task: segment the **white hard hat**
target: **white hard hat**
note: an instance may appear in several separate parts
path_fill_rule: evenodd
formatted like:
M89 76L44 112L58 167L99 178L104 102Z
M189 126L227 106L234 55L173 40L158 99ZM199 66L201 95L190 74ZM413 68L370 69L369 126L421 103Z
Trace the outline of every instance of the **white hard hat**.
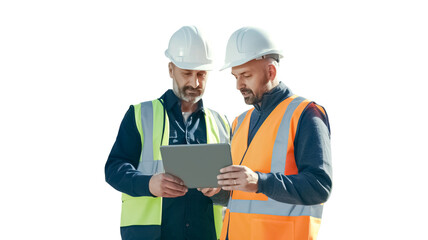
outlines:
M168 48L165 52L165 55L178 67L183 69L196 70L213 70L213 62L212 58L211 51L206 40L198 29L194 26L184 26L174 33L170 39Z
M239 66L254 59L259 59L265 56L269 55L270 57L276 55L278 60L283 57L282 52L274 44L270 39L269 35L265 32L263 30L251 27L246 27L239 29L232 34L228 41L225 59L225 63L221 70L231 67Z

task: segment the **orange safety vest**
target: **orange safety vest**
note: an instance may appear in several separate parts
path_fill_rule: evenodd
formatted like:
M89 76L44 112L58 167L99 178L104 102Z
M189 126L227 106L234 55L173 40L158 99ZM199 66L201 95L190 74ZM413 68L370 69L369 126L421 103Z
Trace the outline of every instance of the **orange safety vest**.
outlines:
M229 240L259 240L264 239L271 240L284 239L291 240L316 239L317 234L320 226L323 204L309 206L289 204L276 201L261 193L250 193L236 190L232 192L224 220L221 239L224 240L227 234ZM247 143L251 114L254 108L244 113L233 121L233 136L231 146L233 165L244 165L255 171L264 173L275 172L280 172L286 175L294 175L298 173L294 155L294 141L299 119L303 111L311 102L295 95L284 100L273 110L260 127L249 147ZM324 108L317 106L325 115Z

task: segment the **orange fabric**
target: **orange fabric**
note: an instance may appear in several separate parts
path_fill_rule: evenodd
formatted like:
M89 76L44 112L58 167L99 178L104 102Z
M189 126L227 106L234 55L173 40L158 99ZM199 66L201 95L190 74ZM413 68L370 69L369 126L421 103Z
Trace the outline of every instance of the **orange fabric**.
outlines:
M232 124L232 134L234 134L236 126L237 126L238 118L235 118L235 119Z
M289 240L315 240L319 230L321 219L308 216L280 216L256 214L234 213L229 213L227 217L228 219L230 216L229 229L229 240L278 240L282 239ZM221 239L226 239L225 238L226 232L224 232L224 238L222 232ZM227 228L227 225L222 225Z
M316 105L321 111L325 116L326 114L325 109L321 106L317 105Z
M245 135L245 133L248 137L249 121L249 119L251 115L251 114L254 109L252 109L247 112L246 116L238 129L234 129L234 134L232 140L232 146L234 141L236 142L235 137L236 136ZM242 144L235 144L235 156L234 158L232 154L232 160L234 165L239 165L240 160L239 156L243 156L246 150L247 142L247 138L240 137L239 142ZM235 121L237 122L237 118ZM235 126L236 128L236 123Z
M232 155L232 160L234 165L239 165L242 159L242 164L250 168L254 171L258 171L266 173L270 171L270 157L272 154L273 146L278 128L282 118L281 117L284 113L286 108L291 100L287 101L284 101L277 106L275 110L271 113L260 127L247 150L249 125L251 114L254 109L251 109L247 114L236 133L234 134L231 145ZM253 161L256 157L260 157L257 161ZM258 150L263 149L262 152ZM266 171L259 171L264 170Z
M232 146L233 150L231 151L233 164L236 165L240 165L241 160L245 153L247 149L247 145L249 125L250 118L252 113L254 109L252 109L247 112L246 116L232 139ZM233 199L240 199L249 200L254 199L261 200L265 200L269 199L263 194L259 194L240 191L233 191ZM260 169L255 171L259 171L263 170L258 166L250 165L252 166L245 165L252 169ZM241 142L245 144L233 144L233 142ZM269 170L264 170L264 172L269 172Z
M225 239L228 230L230 240L251 239L292 239L299 240L314 239L318 231L320 220L309 216L300 216L296 217L267 215L260 214L236 213L227 211L224 220L221 239ZM248 136L251 114L254 109L249 110L239 128L234 130L234 135L232 139L231 148L232 160L234 165L244 165L255 171L266 173L270 173L273 148L277 133L283 117L286 110L291 101L298 97L295 95L280 103L270 114L263 123L255 135L250 145L247 149ZM306 107L310 102L305 100L297 107L292 116L290 124L290 131L287 147L287 159L284 174L289 175L297 174L298 172L294 156L294 140L300 116ZM233 191L231 195L233 199L267 201L268 197L261 193L251 193L240 191ZM233 128L236 127L235 119Z
M242 159L242 165L246 166L253 170L265 173L269 173L271 168L271 158L273 150L273 147L276 135L283 116L288 105L296 97L295 96L288 98L279 104L272 113L268 116L255 135L250 145L247 150L247 145L250 119L253 109L247 112L246 116L234 135L232 139L231 150L233 165L240 165ZM233 191L233 199L252 200L268 200L266 195L259 193L252 193L240 191Z
M225 240L226 238L228 225L229 223L230 210L228 209L227 208L225 214L224 218L223 225L220 237L220 239Z

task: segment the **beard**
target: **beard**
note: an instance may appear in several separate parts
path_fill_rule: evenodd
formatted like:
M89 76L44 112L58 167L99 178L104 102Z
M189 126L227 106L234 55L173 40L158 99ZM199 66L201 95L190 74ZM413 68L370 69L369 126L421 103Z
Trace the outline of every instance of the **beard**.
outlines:
M199 101L202 97L204 92L202 88L194 88L190 86L185 86L181 88L180 88L176 85L175 84L173 90L177 97L181 98L180 99L190 103L195 103Z
M260 98L262 97L257 97L251 89L240 89L241 94L244 95L244 100L247 105L254 105L260 103L262 99Z

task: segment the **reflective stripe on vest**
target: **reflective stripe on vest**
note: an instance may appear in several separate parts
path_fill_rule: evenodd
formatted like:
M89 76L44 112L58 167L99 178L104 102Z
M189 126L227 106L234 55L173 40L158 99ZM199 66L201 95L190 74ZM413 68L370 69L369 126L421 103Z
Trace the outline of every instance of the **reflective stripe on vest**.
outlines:
M239 129L240 126L245 117L249 111L248 109L247 111L243 113L237 118L237 122L236 125L233 126L233 132L234 134L236 130Z
M239 191L233 191L232 197L229 202L227 214L225 218L225 226L229 226L229 239L234 240L238 236L243 239L283 239L311 239L316 236L322 214L323 205L313 205L309 206L289 204L276 201L263 194L250 193ZM248 165L257 166L264 170L256 169L252 169L255 171L266 172L279 172L288 175L293 175L298 173L294 157L294 140L298 121L303 111L311 102L295 95L286 99L276 107L265 121L260 128L264 127L261 132L257 132L248 148L246 139L248 138L249 123L251 118L252 109L240 115L235 121L233 125L233 131L234 135L232 143L232 152L238 153L234 158L240 157L243 159L233 159L234 164L239 164L242 160L242 165ZM261 154L265 157L259 161L271 161L264 163L258 163L250 162L253 156L247 156L250 154ZM263 140L272 139L273 145L268 150L265 146L259 146ZM293 226L289 233L284 233L287 224ZM222 234L222 240L226 236L227 228ZM249 226L243 226L246 223L253 227L249 230ZM278 230L271 227L277 224ZM270 132L265 131L269 127ZM265 155L271 153L271 157ZM262 126L266 123L270 125ZM273 129L277 128L276 133Z
M160 100L154 100L134 105L135 117L137 128L141 136L142 150L140 158L140 162L137 169L144 175L155 175L153 174L164 172L160 151L160 145L169 145L169 120L167 115ZM122 196L122 206L121 227L136 225L160 225L162 216L162 198L145 196L141 197L133 197L123 193ZM224 118L219 114L204 107L207 136L207 143L229 142L229 127ZM213 205L215 227L218 237L220 234L222 223L222 206Z

